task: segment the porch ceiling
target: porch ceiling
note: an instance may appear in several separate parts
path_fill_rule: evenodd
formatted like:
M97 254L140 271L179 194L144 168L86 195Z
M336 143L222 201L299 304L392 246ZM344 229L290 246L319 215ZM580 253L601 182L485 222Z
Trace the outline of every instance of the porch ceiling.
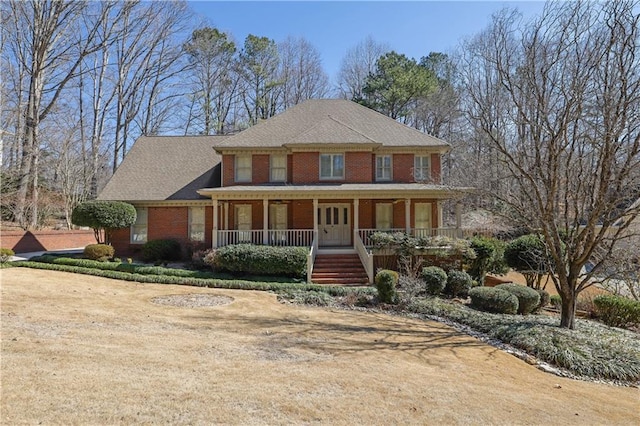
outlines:
M278 185L233 186L218 188L204 188L197 191L200 195L216 199L310 199L314 198L325 199L366 198L388 199L407 198L424 198L445 199L458 198L467 193L472 192L474 188L454 187L416 183L354 184L352 184Z

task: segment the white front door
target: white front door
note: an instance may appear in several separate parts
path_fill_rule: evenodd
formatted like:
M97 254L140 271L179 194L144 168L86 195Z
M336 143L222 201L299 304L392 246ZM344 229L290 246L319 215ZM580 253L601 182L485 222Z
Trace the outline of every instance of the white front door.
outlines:
M318 220L319 246L349 246L351 242L350 209L350 204L320 204L318 208Z

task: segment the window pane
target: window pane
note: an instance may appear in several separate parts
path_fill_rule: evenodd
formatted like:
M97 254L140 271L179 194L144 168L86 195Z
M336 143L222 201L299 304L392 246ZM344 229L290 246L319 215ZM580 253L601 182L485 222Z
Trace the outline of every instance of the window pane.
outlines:
M344 160L343 155L339 154L333 156L333 177L342 177L344 172Z
M321 225L321 210L319 207L317 210L317 224L320 225Z
M136 220L135 224L131 226L130 230L131 240L132 243L145 243L147 239L148 209L145 207L136 208Z
M321 177L331 177L331 157L330 155L322 154L320 160L320 165L321 169L320 171Z
M326 208L325 217L325 224L327 225L331 225L331 208Z
M376 229L382 229L387 230L392 228L392 204L386 203L380 203L376 205Z
M271 165L270 180L274 182L284 182L286 179L286 155L271 155Z
M349 223L348 218L348 208L344 207L346 208L343 208L343 224L346 225Z
M333 223L334 225L338 225L339 223L339 210L336 206L336 208L333 208Z

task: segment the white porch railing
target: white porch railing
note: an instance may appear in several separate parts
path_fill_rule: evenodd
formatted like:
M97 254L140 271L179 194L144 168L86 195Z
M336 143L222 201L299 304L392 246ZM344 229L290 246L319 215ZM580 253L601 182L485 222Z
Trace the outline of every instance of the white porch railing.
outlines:
M413 229L410 230L410 234L418 237L425 236L445 236L451 238L461 238L461 229L453 228L435 228ZM365 247L371 247L373 244L370 239L371 235L377 232L392 233L400 232L405 233L407 229L401 228L394 228L392 229L387 229L383 230L377 229L359 229L358 233Z
M313 239L310 250L307 256L307 282L310 283L312 282L312 277L315 260L318 250L318 239L317 234L312 230Z
M373 254L367 250L358 232L354 232L354 242L355 248L363 265L368 276L369 284L372 284L374 279L374 263Z
M264 241L265 235L264 229L258 230L218 230L217 239L217 246L222 247L227 245L247 243L262 245L262 244L274 246L311 246L313 242L314 233L313 229L297 229L275 230L267 230L266 237L268 241Z

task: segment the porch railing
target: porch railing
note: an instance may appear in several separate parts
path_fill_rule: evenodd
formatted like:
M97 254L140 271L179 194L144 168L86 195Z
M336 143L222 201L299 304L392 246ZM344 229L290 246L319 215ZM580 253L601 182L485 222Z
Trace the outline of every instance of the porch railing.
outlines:
M355 248L364 267L368 277L369 283L372 284L374 279L374 262L373 255L365 246L358 232L354 232L354 242Z
M411 229L410 234L414 236L445 236L451 238L460 238L461 236L460 229L455 228L425 228ZM377 232L392 233L400 232L405 233L407 229L401 228L395 228L391 229L382 230L378 229L359 229L358 232L359 236L365 247L371 247L373 244L370 239L371 235Z
M313 238L310 250L307 256L307 282L310 283L312 282L312 277L315 260L318 250L318 238L317 233L312 231Z
M218 230L217 241L218 248L228 245L247 243L262 245L281 246L312 246L314 235L313 229L297 229L275 230L267 230L266 235L263 229L258 230Z

